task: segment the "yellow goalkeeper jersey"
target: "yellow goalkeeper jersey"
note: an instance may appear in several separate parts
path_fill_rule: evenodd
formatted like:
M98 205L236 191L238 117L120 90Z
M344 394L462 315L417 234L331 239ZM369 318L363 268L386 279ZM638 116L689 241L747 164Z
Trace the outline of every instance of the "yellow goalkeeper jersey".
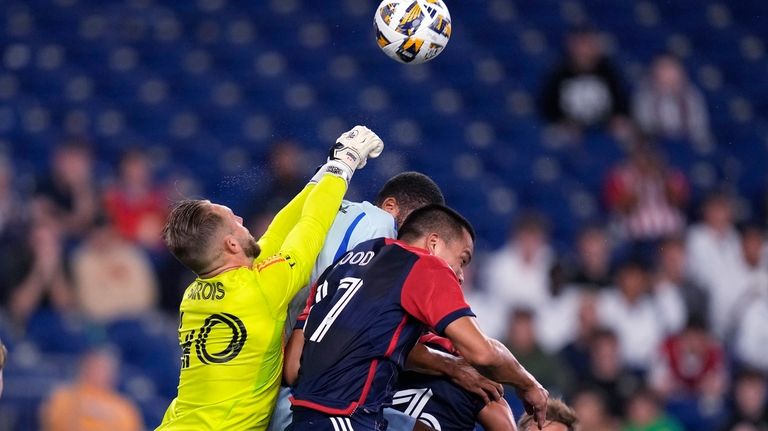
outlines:
M314 263L338 209L346 189L345 180L327 174L316 186L309 185L278 213L265 234L259 241L264 259L256 259L252 267L243 267L227 271L211 278L195 280L185 291L180 308L179 340L182 348L180 380L177 397L173 400L157 430L169 431L194 430L266 430L274 406L281 378L283 358L282 334L288 305L295 294L308 282Z

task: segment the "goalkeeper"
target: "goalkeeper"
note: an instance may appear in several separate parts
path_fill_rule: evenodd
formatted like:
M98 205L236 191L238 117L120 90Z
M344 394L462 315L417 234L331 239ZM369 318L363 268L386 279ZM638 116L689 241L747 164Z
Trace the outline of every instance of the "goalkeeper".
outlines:
M177 397L170 404L157 430L266 430L277 395L283 364L282 336L287 307L293 297L308 281L315 261L339 207L352 174L364 165L368 157L375 158L382 152L383 144L377 135L365 127L358 126L341 136L332 148L328 161L297 196L279 212L258 243L242 224L242 220L228 208L205 200L189 200L179 203L172 211L163 232L165 242L174 256L199 276L185 291L180 308L179 338L182 350L180 380Z

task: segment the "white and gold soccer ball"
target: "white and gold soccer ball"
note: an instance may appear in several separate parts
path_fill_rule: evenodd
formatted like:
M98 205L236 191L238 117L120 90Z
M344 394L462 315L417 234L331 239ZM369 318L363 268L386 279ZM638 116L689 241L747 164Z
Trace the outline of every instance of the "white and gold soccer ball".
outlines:
M449 41L451 34L451 19L448 9L442 0L383 0L375 12L374 25L378 46L391 58L402 63L418 64L426 62L434 58L441 53Z

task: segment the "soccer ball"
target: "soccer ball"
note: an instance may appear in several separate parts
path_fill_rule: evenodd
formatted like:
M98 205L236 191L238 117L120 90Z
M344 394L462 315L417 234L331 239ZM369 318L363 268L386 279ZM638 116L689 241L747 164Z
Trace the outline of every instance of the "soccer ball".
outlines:
M391 58L402 63L418 64L426 62L434 58L442 52L448 42L451 35L451 20L449 12L442 0L383 0L377 9L374 18L374 26L377 42L380 48Z

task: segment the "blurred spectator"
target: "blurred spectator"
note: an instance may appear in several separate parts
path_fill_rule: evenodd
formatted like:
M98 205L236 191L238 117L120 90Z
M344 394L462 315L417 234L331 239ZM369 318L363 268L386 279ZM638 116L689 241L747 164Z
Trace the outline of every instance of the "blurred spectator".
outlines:
M626 236L632 241L639 242L652 243L664 237L680 233L685 225L683 209L688 199L688 183L683 173L667 166L650 142L639 136L635 138L629 158L611 170L605 183L604 194L608 208L617 218Z
M96 350L86 354L82 359L77 377L75 381L54 391L41 410L41 422L43 431L140 431L143 426L137 407L129 400L117 393L115 389L119 363L112 353L106 350Z
M481 329L490 337L498 340L503 338L507 329L507 323L503 317L509 315L509 309L501 302L497 300L486 292L477 288L475 267L471 265L464 268L464 281L461 286L465 299L477 316L477 322Z
M658 249L660 258L668 258L668 262L658 262L661 270L657 270L656 279L653 283L651 290L652 297L658 311L660 319L666 333L670 334L682 330L688 317L688 311L686 307L683 289L688 286L678 284L681 280L675 277L682 276L684 269L685 255L680 256L675 253L684 252L682 246L670 246L666 253L662 250L665 244L670 244L672 240L665 240Z
M638 376L628 371L623 365L619 349L619 341L615 333L608 329L601 329L594 332L590 346L590 371L587 378L581 382L588 387L593 387L605 394L608 404L608 412L615 417L622 417L626 403L632 393L642 384Z
M643 389L634 393L630 399L627 408L627 424L622 431L683 431L682 426L673 418L665 415L658 401L652 392Z
M18 247L17 253L20 257L18 271L18 281L11 289L9 295L9 312L11 317L17 324L24 326L29 319L37 311L42 308L51 308L58 311L68 310L73 301L73 296L68 277L65 270L62 239L57 225L50 221L44 221L33 226L28 236L25 246Z
M92 162L90 149L84 144L80 142L67 142L57 147L54 151L50 176L39 183L35 193L34 208L34 216L38 220L42 218L55 220L62 225L63 232L66 236L83 234L96 218L98 209L98 202L95 187L92 176Z
M579 422L579 420L574 410L559 399L550 398L547 402L544 424L542 428L538 428L535 417L527 413L522 416L519 422L518 431L534 431L538 430L545 431L573 431Z
M582 291L580 297L577 312L576 328L574 338L561 350L560 355L569 367L573 375L578 376L587 375L590 371L591 365L590 350L594 335L600 326L597 310L598 297L596 292Z
M667 329L674 331L680 330L688 317L694 317L704 320L708 319L708 301L707 292L689 276L687 269L687 252L684 240L678 237L672 237L663 241L658 250L656 278L653 291L663 315Z
M558 358L544 352L537 344L534 329L534 315L532 310L521 308L516 308L509 315L507 333L503 339L506 346L515 356L522 365L538 379L540 383L554 393L560 393L567 387L568 379L565 368Z
M13 235L13 230L24 223L27 217L27 207L25 202L14 187L14 181L15 173L12 165L5 155L0 155L0 240L4 240L7 235Z
M721 192L717 192L707 197L703 205L702 214L702 221L689 228L687 241L688 267L691 275L695 281L706 289L709 297L709 315L711 327L716 334L721 337L727 334L733 323L735 307L747 287L745 283L734 281L740 278L744 268L742 250L739 234L735 228L733 220L734 203L731 197Z
M599 390L584 389L575 393L572 398L572 403L575 413L579 420L580 429L586 431L614 431L618 428L616 423L616 419L609 416L607 409L607 404L604 396Z
M700 90L692 84L680 60L670 55L661 55L654 60L649 75L639 88L633 99L633 115L636 122L645 134L667 138L683 138L698 143L708 143L711 139L707 106L703 95Z
M549 298L535 310L536 322L536 338L539 344L546 353L555 354L576 337L579 307L581 302L582 290L575 286L567 284L565 273L561 264L554 264L550 270L549 287Z
M760 295L768 286L768 253L766 253L766 236L761 226L757 225L747 225L741 231L741 245L743 269L743 274L745 286L745 297L739 302L739 309L751 302L752 298Z
M545 302L548 297L549 273L553 258L551 249L547 242L548 235L544 220L538 216L529 214L519 220L509 240L505 246L491 255L488 260L485 269L485 275L486 290L498 301L502 302L509 309L516 307L526 307L534 309Z
M10 161L4 156L0 154L0 276L4 281L4 287L0 288L0 304L7 306L11 290L20 283L22 278L26 275L27 254L25 251L29 248L23 245L27 242L28 229L27 231L28 207L27 202L21 197L15 188L16 184L14 183L15 173Z
M765 375L754 371L744 371L736 380L734 384L733 394L734 398L734 408L732 416L722 431L761 431L768 430L768 386Z
M740 362L750 367L758 369L768 374L768 285L762 285L755 295L750 297L750 301L738 310L739 320L735 343L735 355Z
M600 36L595 29L584 26L573 30L568 34L566 42L566 57L551 73L547 79L540 97L541 110L544 118L551 123L558 123L578 132L586 128L605 125L610 122L623 122L628 112L628 102L617 71L606 56Z
M122 237L150 249L155 249L161 246L161 232L168 210L169 202L165 191L154 183L149 159L146 153L138 150L130 150L124 154L120 162L119 177L116 183L107 189L104 195L105 211L114 224L117 231Z
M272 144L268 156L269 179L265 186L257 195L255 205L251 205L250 210L255 208L263 212L267 211L276 212L292 199L304 186L307 181L306 174L310 168L307 164L303 151L297 143L290 140L278 140ZM247 218L251 219L254 214L250 214Z
M84 242L73 254L73 282L78 304L85 316L96 321L106 322L121 318L132 317L151 310L155 304L157 293L156 279L150 263L144 251L137 246L121 238L111 225L102 221L99 225L93 228Z
M592 289L601 289L610 286L611 282L611 248L607 234L603 227L595 224L587 226L580 232L576 243L577 257L573 274L569 277L569 283L577 285L581 287Z
M665 398L674 397L704 396L720 399L724 393L726 376L724 352L720 344L709 332L702 319L695 318L689 320L681 332L667 338L661 347L660 352L651 370L649 378L651 385L656 392Z
M617 288L601 292L598 307L598 311L602 324L614 330L618 337L622 360L634 370L643 371L647 370L664 336L664 325L659 312L650 294L650 282L649 275L645 267L638 262L631 261L623 264L617 271L616 280Z

